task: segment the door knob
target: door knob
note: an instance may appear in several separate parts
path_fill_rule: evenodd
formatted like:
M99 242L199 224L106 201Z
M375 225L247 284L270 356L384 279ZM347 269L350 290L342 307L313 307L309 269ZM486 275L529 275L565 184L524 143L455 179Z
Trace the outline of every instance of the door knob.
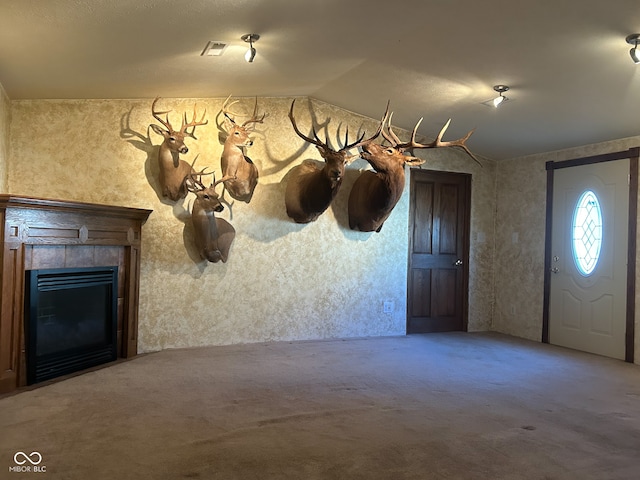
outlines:
M460 266L464 263L463 262L461 259L457 259L455 263L454 262L454 266Z

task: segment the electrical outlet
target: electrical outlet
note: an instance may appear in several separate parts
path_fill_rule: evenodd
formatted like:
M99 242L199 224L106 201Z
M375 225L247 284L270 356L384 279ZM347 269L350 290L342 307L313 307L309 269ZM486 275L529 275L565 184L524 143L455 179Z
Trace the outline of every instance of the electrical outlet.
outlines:
M394 302L392 301L383 301L383 313L388 314L389 314L393 313L394 307Z

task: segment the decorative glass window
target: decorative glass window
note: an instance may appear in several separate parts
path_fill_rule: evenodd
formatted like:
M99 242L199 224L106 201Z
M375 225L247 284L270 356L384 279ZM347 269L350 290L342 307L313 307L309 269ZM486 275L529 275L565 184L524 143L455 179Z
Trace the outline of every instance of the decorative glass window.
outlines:
M579 271L582 275L587 276L593 273L598 261L600 255L602 242L602 214L599 201L594 192L590 190L585 190L578 200L574 211L572 227L573 236L572 247L574 260Z

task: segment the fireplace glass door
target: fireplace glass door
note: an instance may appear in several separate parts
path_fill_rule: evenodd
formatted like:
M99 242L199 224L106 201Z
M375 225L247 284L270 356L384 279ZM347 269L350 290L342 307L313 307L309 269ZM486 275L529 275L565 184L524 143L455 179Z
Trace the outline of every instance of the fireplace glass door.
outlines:
M30 270L26 272L25 307L25 334L27 365L27 383L32 384L115 360L117 356L117 289L118 266L106 267L51 269Z

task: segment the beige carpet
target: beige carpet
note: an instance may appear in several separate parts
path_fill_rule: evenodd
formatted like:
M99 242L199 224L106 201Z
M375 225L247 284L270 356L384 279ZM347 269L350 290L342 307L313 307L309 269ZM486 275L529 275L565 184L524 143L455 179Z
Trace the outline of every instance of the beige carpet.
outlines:
M46 386L0 399L0 478L81 479L368 479L524 479L637 480L640 476L640 366L495 334L448 333L386 338L264 344L163 351ZM46 472L18 473L16 461L31 466L25 457L35 451L43 457L38 466Z

